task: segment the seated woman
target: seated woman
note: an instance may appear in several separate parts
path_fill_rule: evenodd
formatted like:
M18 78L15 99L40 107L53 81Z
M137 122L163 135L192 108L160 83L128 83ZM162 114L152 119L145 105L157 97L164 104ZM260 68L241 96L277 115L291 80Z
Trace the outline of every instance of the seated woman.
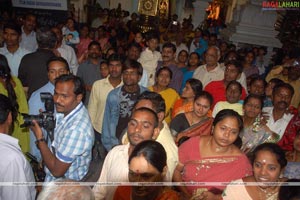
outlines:
M234 81L230 81L226 87L226 94L225 92L226 97L226 101L221 101L217 102L214 108L212 113L212 117L215 117L218 112L224 109L231 109L237 112L242 116L243 114L242 103L241 105L240 100L242 93L242 86L238 81L232 80Z
M188 111L193 111L193 105L194 99L196 95L202 92L203 87L201 81L197 79L192 78L187 80L184 88L183 89L181 96L181 98L176 101L173 107L172 114L172 119L177 115L181 113L190 112Z
M291 179L300 179L300 132L298 132L294 140L293 147L294 147L293 151L290 151L286 153L286 157L288 161L287 165L284 172L284 177Z
M167 171L167 167L166 160L167 159L166 152L162 145L155 141L150 140L146 140L138 144L134 149L129 158L129 170L128 177L130 182L163 182L165 176ZM139 185L137 186L119 186L116 191L114 196L114 200L141 200L145 199L150 200L179 200L179 195L168 187L155 185L156 186L147 186Z
M260 199L267 200L277 200L280 183L284 179L279 178L282 171L287 163L284 152L277 144L271 143L265 143L260 145L254 150L253 155L252 163L253 171L253 176L246 177L235 181L227 186L223 194L223 200L256 200ZM240 183L258 183L256 184L250 184L246 185Z
M165 121L169 124L171 121L171 115L173 107L176 101L180 98L177 92L173 89L169 87L172 77L172 71L167 67L162 67L156 72L155 79L155 83L154 85L149 87L148 89L151 91L158 93L162 96L165 101L166 106L165 117Z
M252 152L256 147L257 146L267 141L267 140L271 135L271 131L269 131L269 129L262 120L261 116L263 105L263 97L259 95L251 94L249 94L244 101L243 108L244 113L243 117L244 127L240 134L243 144L241 148L241 150L245 152L247 154Z
M176 137L176 142L177 142L183 137L190 137L198 135L207 135L211 133L212 120L213 119L207 116L213 102L213 98L210 93L206 92L207 91L202 91L201 93L195 96L194 101L193 107L193 111L188 112L179 114L171 121L170 125L170 129L173 136ZM200 126L201 128L202 131L199 131Z
M228 109L224 109L217 114L213 122L212 135L208 135L196 137L192 137L181 145L178 150L179 158L179 162L174 172L173 179L176 182L227 182L248 176L252 174L251 166L247 157L233 144L236 140L243 126L243 122L241 116L235 111ZM222 191L226 187L219 185L214 186L210 185L199 186L195 185L189 185L187 186L180 186L179 189L187 199L191 198L193 195L202 200L205 196L205 200L221 198Z

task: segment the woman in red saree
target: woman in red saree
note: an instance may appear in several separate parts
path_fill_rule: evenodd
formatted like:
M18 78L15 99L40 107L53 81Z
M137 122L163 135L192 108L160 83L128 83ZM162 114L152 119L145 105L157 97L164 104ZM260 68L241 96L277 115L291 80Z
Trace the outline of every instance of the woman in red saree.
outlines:
M173 179L176 182L201 182L201 184L197 184L197 183L185 186L180 186L179 188L186 200L192 197L206 198L206 200L213 199L221 199L222 190L227 186L221 182L227 182L247 176L252 175L252 170L248 159L239 148L234 145L235 140L238 138L239 133L243 126L243 122L241 116L233 110L226 109L219 112L213 122L212 135L193 137L182 144L179 148L179 162L174 172Z

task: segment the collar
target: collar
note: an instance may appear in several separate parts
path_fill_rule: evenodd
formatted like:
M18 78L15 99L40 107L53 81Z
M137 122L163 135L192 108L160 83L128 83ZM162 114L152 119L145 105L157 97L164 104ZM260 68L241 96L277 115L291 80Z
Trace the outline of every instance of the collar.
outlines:
M58 122L59 124L64 123L68 121L76 115L83 107L83 103L81 102L66 116L63 115L65 114L59 113L55 114L57 115L57 119L61 119L62 120L58 120Z
M19 142L19 140L9 135L4 133L0 133L0 141L6 144L11 145L15 147L21 151L21 149L18 142Z

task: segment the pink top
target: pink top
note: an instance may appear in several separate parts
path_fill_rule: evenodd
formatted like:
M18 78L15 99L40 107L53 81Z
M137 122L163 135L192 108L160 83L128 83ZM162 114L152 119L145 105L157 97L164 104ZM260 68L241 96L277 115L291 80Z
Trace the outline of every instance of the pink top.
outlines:
M88 46L92 40L89 38L80 38L80 42L77 46L77 56L78 58L81 57L84 52L88 50Z
M200 137L196 136L191 138L180 146L178 150L179 152L179 162L184 164L184 170L182 174L182 178L184 182L204 182L204 185L187 186L188 191L192 194L195 189L200 188L206 188L209 190L218 189L221 191L227 186L225 185L220 185L212 186L210 182L230 182L234 180L242 178L247 176L252 175L252 168L247 157L243 154L238 156L209 157L202 158L201 153L199 147Z

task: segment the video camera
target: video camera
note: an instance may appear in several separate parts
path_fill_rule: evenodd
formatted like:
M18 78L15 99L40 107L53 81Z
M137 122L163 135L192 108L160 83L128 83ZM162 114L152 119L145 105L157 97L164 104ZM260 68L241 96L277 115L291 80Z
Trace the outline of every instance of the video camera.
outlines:
M28 127L33 125L32 121L34 120L42 127L48 132L53 132L55 127L54 108L54 102L51 93L46 92L48 93L40 93L40 97L45 106L45 111L40 113L39 115L30 115L22 113L24 121L24 123L19 127Z

